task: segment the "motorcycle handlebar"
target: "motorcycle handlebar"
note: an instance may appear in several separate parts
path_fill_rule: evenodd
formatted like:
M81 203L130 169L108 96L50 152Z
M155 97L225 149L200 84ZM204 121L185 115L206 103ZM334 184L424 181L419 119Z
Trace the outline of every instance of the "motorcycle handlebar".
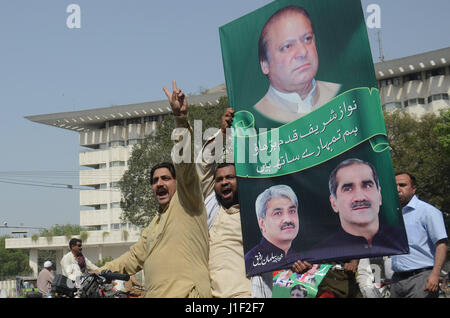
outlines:
M104 277L107 281L118 280L128 281L130 278L129 274L114 273L110 271L103 271L99 274Z

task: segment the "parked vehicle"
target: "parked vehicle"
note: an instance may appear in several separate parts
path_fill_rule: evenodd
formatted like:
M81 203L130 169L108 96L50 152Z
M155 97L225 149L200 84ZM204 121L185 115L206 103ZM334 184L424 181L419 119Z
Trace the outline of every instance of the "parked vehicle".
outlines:
M17 294L19 298L35 298L40 296L41 295L38 290L37 285L37 278L35 277L21 276L17 276L16 278L16 282Z

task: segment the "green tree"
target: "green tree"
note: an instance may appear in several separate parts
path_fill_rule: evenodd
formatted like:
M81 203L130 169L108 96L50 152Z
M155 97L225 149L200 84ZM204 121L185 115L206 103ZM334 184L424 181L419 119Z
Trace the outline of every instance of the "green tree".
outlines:
M441 115L435 128L435 132L438 136L438 140L441 144L447 155L448 156L450 156L450 110L446 110L441 112Z
M7 279L12 279L18 276L26 276L32 274L32 270L29 265L29 257L27 251L19 249L5 249L5 240L9 236L2 236L0 239L0 280Z
M79 235L83 229L84 228L79 225L68 224L62 225L56 224L49 228L50 229L45 229L40 231L40 235L45 237L52 236L66 236L66 237L69 241L71 237L75 235Z
M449 115L439 116L431 114L427 114L418 119L405 112L397 111L395 112L387 112L384 114L394 169L397 172L409 172L416 176L418 183L417 195L423 200L437 207L446 214L450 213L450 157L445 147L445 143L442 139L448 138L448 130L442 128L443 123L449 124Z
M56 255L56 251L54 250L39 250L38 257L38 272L39 272L43 269L43 265L45 261L51 261L53 265L53 269L56 269L56 262L57 260Z
M128 169L122 177L119 184L123 197L121 201L121 207L123 211L122 220L125 223L129 222L139 227L145 227L157 213L159 207L154 197L149 178L149 174L152 167L157 164L163 162L171 161L170 154L173 144L171 137L174 127L174 120L172 115L168 115L159 125L155 133L146 137L142 144L135 145L130 158L128 161ZM215 106L208 106L204 107L192 105L189 106L189 121L192 127L194 127L194 120L201 120L202 130L202 134L206 129L215 127L219 129L221 117L228 105L228 101L226 97L219 99L219 104Z

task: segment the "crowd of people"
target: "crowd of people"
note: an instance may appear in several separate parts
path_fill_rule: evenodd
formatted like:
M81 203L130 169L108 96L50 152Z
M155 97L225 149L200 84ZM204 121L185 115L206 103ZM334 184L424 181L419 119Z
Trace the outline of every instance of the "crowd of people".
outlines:
M240 214L238 190L234 163L217 163L206 160L202 151L199 160L179 163L161 163L151 169L150 178L153 191L160 208L159 212L142 232L141 237L125 254L99 268L82 255L82 241L74 238L70 242L70 250L61 261L62 273L72 280L86 272L107 270L133 275L143 269L145 278L145 297L207 297L228 298L241 297L272 298L273 273L269 272L248 277L246 273ZM403 171L395 176L410 250L409 254L392 256L392 280L391 291L392 297L437 297L441 271L446 260L447 246L447 235L441 211L418 199L415 194L417 186L414 176ZM331 297L346 298L379 296L370 281L362 279L366 273L369 278L372 271L367 270L369 259L331 262L332 266L318 287L317 297ZM175 119L176 127L181 128L179 138L188 138L192 131L187 120L188 106L186 97L174 80L172 92L164 87ZM232 126L234 111L230 107L221 118L221 127L216 134L206 141L203 149L219 149L214 146L220 134L226 135L226 130ZM47 261L39 274L38 287L42 293L48 293L53 277L50 271L52 263ZM290 270L299 274L308 272L316 265L299 259ZM272 196L268 196L264 206L270 206L270 201L289 198L295 202L290 191L275 191ZM375 196L380 195L374 184ZM340 180L338 173L335 183L339 184ZM297 211L294 203L290 209ZM221 155L227 155L224 147ZM296 213L285 213L291 217ZM303 294L296 290L292 294Z

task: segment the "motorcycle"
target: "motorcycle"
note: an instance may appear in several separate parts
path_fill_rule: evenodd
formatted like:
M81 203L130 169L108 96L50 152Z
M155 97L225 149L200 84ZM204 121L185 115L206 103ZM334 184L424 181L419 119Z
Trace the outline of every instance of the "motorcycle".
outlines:
M74 282L63 275L59 274L55 276L50 293L44 296L44 298L118 298L116 291L113 289L112 280L119 280L128 281L130 277L128 274L121 274L108 271L102 271L100 274L96 273L90 273L79 278L81 279Z

